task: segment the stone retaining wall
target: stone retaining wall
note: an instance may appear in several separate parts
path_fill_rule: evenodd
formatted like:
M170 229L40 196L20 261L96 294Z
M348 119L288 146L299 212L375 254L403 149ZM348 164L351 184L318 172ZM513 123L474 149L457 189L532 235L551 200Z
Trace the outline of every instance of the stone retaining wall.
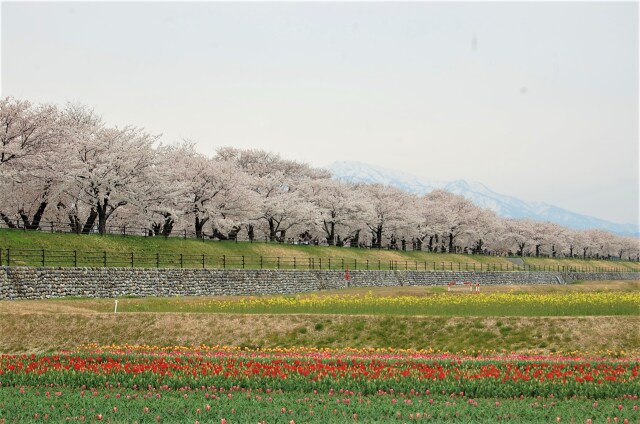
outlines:
M277 294L288 294L346 287L345 271L311 270L186 269L114 268L64 268L0 267L0 300L17 299L30 299L73 296L92 297L137 296L175 296ZM445 285L452 281L487 284L562 284L576 280L640 280L640 273L590 273L463 271L375 271L355 270L350 272L349 285L358 287L377 286L414 286Z

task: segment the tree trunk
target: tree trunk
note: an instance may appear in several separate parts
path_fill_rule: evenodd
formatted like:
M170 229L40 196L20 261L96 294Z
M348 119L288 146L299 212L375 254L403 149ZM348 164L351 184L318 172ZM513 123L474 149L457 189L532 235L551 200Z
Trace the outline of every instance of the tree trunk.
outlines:
M449 236L449 245L448 247L449 253L453 253L454 251L453 243L455 236L450 231Z
M356 230L354 234L350 239L350 247L358 247L359 245L359 235L361 230L359 229L357 230Z
M82 225L81 227L80 221L77 215L69 213L68 217L69 219L69 224L71 228L71 231L75 233L80 234L82 230Z
M170 213L166 213L168 214L165 214L165 219L162 228L162 234L165 238L169 236L171 233L174 226L175 222L173 218Z
M237 240L238 233L240 232L241 228L241 226L234 226L230 232L228 234L228 239L235 240Z
M248 224L247 227L247 234L250 241L253 242L255 238L255 232L254 225L252 224Z
M89 234L95 223L96 218L98 217L98 213L96 211L92 206L89 216L86 221L82 229L82 233L85 234Z
M325 234L326 232L327 238L327 242L329 246L333 246L335 243L335 222L330 222L324 221L323 223Z
M16 226L11 220L8 216L1 212L0 213L0 218L4 221L8 228L16 229Z
M195 218L195 226L196 238L201 239L203 238L203 228L205 224L208 220L209 218L200 219L197 215Z
M24 228L28 230L38 230L40 222L48 203L44 201L42 201L39 206L35 214L34 215L33 220L30 220L28 214L22 209L19 210L19 214L24 225Z
M211 238L217 238L220 240L224 241L229 239L227 236L220 232L217 228L213 228Z
M269 218L268 220L269 226L269 238L270 242L274 242L277 240L277 236L276 232L277 228L276 229L276 224L273 218Z
M109 206L109 199L105 197L102 204L98 201L96 207L97 212L98 216L98 231L100 235L104 235L106 232L107 211Z
M39 228L40 224L42 218L48 203L44 201L42 201L39 206L38 209L34 215L31 225L35 228L32 229L36 229Z
M377 244L376 248L380 248L382 247L381 242L382 237L383 229L382 225L378 225L376 229L375 236L376 236Z
M525 245L525 243L518 242L517 244L519 249L518 252L518 256L524 256L524 252L523 252Z
M540 245L537 245L535 246L536 250L536 257L539 257L540 253Z

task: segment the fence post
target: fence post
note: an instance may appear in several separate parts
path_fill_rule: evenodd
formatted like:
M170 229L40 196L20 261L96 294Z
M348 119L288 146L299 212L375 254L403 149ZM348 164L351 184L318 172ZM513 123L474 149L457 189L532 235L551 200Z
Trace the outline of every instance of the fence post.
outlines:
M381 270L381 262L382 261L378 260L378 270Z
M107 267L107 253L105 250L103 253L103 263L104 267Z
M263 267L263 256L260 256L260 269L264 268Z
M10 250L11 249L7 248L7 266L10 266Z
M205 256L206 255L202 254L202 267L204 270L205 266Z
M242 255L242 267L244 270L245 266L245 257L246 256ZM295 257L294 260L295 262ZM295 268L295 265L294 266Z
M42 266L43 268L45 265L45 251L46 250L42 249L42 256L41 260Z
M354 259L354 270L357 270L357 259Z
M340 268L344 270L345 269L344 264L344 258L341 259L342 263L342 268Z
M296 258L294 255L293 260L293 267L295 271L296 268Z
M319 261L319 269L322 270L322 259L320 256Z
M180 257L180 268L183 268L183 255L181 252Z
M226 269L226 255L223 255L223 269Z
M2 266L2 250L0 247L0 266Z
M277 260L277 269L280 269L280 258L278 255Z
M78 251L74 250L74 267L77 267L77 252Z
M331 258L328 258L328 267L330 271L331 269Z
M133 269L134 265L134 252L131 252L131 266Z
M160 262L159 252L157 252L156 255L156 267L159 268Z

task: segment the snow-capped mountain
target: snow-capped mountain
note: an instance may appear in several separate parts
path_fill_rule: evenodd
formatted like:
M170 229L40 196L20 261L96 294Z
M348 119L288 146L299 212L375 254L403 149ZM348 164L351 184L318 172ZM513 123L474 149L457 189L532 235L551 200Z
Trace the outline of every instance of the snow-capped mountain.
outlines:
M528 218L540 221L550 221L574 229L600 229L626 236L640 236L640 226L632 224L618 224L576 213L548 204L536 202L527 202L514 197L497 193L480 183L461 180L449 182L431 181L403 172L385 169L359 162L347 161L337 161L326 167L336 179L353 182L366 183L379 183L393 186L418 195L422 195L437 189L442 189L466 197L479 206L493 210L500 216L510 218Z

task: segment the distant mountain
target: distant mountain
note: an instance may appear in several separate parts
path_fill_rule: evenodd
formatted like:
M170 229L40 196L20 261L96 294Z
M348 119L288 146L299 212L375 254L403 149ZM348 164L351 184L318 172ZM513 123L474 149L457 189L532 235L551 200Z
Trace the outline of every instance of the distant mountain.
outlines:
M548 204L536 202L527 202L511 196L496 193L480 183L461 180L449 182L431 181L403 172L391 170L359 162L347 161L337 161L326 167L336 179L345 181L363 183L378 183L393 186L414 194L421 195L428 193L436 189L442 189L466 197L479 206L493 210L500 216L508 218L528 218L540 221L550 221L574 229L601 229L625 236L640 236L640 226L635 224L618 224L576 213Z

